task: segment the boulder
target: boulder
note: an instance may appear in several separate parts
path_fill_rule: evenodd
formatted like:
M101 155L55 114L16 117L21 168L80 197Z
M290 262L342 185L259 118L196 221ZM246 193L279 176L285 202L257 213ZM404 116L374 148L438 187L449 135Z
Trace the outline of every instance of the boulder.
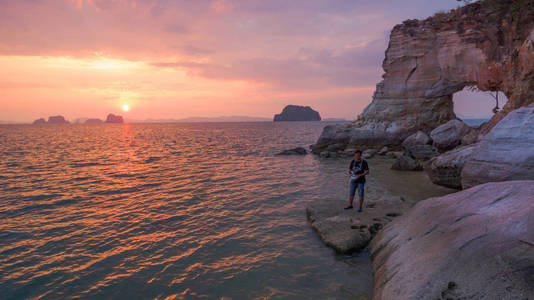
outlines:
M470 189L440 197L432 198L419 202L411 209L385 226L372 241L370 245L374 277L374 299L534 299L534 236L532 232L534 225L534 207L531 202L534 191L534 181L510 181L508 182L483 184Z
M378 155L382 156L386 155L386 154L388 151L389 150L387 146L382 147L378 152Z
M417 160L427 160L439 155L439 152L437 148L431 145L423 144L415 144L404 149L405 153L409 156Z
M34 121L33 122L34 125L37 125L46 124L46 120L44 118L40 118Z
M461 141L464 136L470 129L470 127L462 121L457 119L454 119L438 127L431 131L430 137L433 141L433 145L440 150L443 151L449 150L459 145Z
M118 115L110 114L109 113L106 119L105 123L124 123L123 117Z
M465 163L461 176L462 184L462 188L468 188L482 183L500 181L513 180L534 179L534 106L517 109L511 112L503 119L487 134L481 139L470 160Z
M424 165L424 168L430 179L433 183L447 187L457 189L462 189L461 178L461 172L466 162L471 156L477 145L468 145L466 146L461 146L433 158Z
M431 144L432 141L429 136L425 133L421 131L417 131L417 132L411 135L404 140L402 144L403 148L409 148L416 145L424 145Z
M403 155L399 157L398 157L393 164L392 163L391 169L395 170L404 171L418 171L423 170L423 168L421 164L417 161L411 157L407 155Z
M321 119L319 113L308 106L287 105L280 114L276 114L274 117L274 121L320 121Z
M57 115L59 116L50 116L48 119L47 123L50 124L69 124L69 123L63 116Z
M302 147L296 147L296 148L284 150L277 154L278 155L305 155L309 153Z

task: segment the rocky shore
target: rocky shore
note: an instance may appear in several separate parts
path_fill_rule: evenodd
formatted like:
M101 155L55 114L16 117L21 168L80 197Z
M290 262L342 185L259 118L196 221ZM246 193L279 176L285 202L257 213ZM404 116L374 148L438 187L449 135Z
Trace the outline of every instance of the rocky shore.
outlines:
M339 201L327 200L309 205L307 214L312 226L326 244L341 252L350 252L369 246L372 256L375 282L373 299L534 299L534 177L534 4L528 1L488 1L484 0L422 20L409 20L393 28L383 64L384 80L377 84L372 101L353 123L326 126L316 143L310 147L313 153L327 159L350 156L356 149L364 150L364 157L369 159L378 154L391 158L391 169L413 172L424 169L432 183L461 191L440 197L432 197L417 203L406 201L394 192L371 200L357 221L350 218L355 215L344 211ZM477 127L470 127L456 117L453 110L452 94L472 85L483 91L502 91L508 98L506 105L487 122Z

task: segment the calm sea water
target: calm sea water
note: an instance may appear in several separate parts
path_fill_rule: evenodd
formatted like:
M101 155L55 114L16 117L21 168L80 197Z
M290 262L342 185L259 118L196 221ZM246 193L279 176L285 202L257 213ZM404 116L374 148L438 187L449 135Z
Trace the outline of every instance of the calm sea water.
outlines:
M372 287L371 269L368 254L338 255L321 243L306 221L305 206L308 201L323 197L345 199L345 161L321 160L314 156L279 157L274 154L282 150L315 142L325 124L321 122L265 123L150 124L38 126L22 125L0 127L0 299L40 298L51 299L76 297L87 298L218 298L248 299L269 297L290 299L367 298Z

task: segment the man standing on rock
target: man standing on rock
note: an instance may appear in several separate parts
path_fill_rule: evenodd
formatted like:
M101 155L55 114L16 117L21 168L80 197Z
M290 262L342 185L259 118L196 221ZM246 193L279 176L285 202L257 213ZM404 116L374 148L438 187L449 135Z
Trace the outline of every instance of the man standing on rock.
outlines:
M359 207L358 212L361 212L364 199L364 185L366 181L365 175L369 174L369 168L367 163L362 157L362 150L357 150L354 154L354 158L351 162L349 168L349 174L351 175L350 186L350 191L349 206L345 207L345 209L353 209L353 202L356 190L358 191L359 199Z

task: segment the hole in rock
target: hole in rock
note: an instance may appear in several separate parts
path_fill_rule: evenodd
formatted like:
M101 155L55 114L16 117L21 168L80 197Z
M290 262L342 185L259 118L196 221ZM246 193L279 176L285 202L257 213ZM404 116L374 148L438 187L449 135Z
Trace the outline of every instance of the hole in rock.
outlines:
M503 92L499 92L481 91L471 87L466 87L453 95L454 110L456 116L471 126L477 126L489 120L494 114L493 110L496 108L497 104L496 97L498 97L498 110L501 110L504 105L507 101L507 99Z

